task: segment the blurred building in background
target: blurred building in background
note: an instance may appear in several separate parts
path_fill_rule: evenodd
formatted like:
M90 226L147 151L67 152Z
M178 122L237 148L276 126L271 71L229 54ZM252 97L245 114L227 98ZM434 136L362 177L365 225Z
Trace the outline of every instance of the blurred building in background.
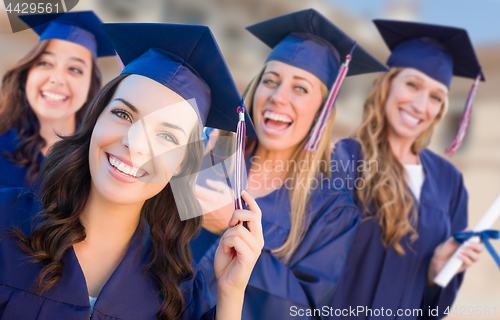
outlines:
M386 62L389 52L370 19L362 15L354 15L338 7L333 1L321 0L107 0L86 0L79 3L74 10L93 10L106 22L165 22L209 25L214 34L239 87L242 91L262 66L271 50L245 30L246 26L280 15L308 8L315 8L347 33L380 60ZM487 81L479 86L467 135L461 148L450 161L463 173L469 196L470 225L474 226L500 192L500 123L500 91L497 87L500 82L500 41L475 47ZM488 319L500 319L500 272L488 253L483 253L480 263L468 270L464 284L455 303L456 313L449 319L477 318L469 315L470 307L490 308L490 315L480 317ZM363 105L377 74L347 77L338 100L334 135L336 139L350 136L361 122ZM470 79L454 78L450 93L450 110L438 127L429 148L447 158L442 152L455 135L468 92L474 81ZM12 35L6 12L0 9L0 42L3 48L0 63L1 75L33 47L38 38L30 29ZM415 0L387 0L382 18L418 21L421 4ZM99 61L105 83L120 73L115 58L104 58ZM493 245L500 252L500 242ZM494 229L500 229L499 220Z

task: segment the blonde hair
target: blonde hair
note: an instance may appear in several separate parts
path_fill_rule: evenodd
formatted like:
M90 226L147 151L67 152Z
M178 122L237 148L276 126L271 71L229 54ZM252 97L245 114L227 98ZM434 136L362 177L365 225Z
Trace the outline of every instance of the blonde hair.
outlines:
M387 138L389 125L384 110L392 81L404 68L391 68L389 72L381 74L375 82L370 94L364 105L363 121L353 138L361 145L365 167L357 170L362 170L365 187L357 190L357 194L363 205L364 211L370 216L374 215L370 209L370 204L375 211L382 229L382 240L385 247L392 245L401 256L405 252L399 242L405 235L410 234L412 242L418 238L418 234L413 227L416 223L418 217L414 202L404 178L404 168L393 154ZM411 147L411 151L416 155L422 149L427 147L433 134L434 129L446 112L448 107L448 100L446 96L441 109L429 128L420 134ZM368 165L374 161L377 165L377 170L373 172Z
M331 158L330 151L330 147L333 125L335 117L335 108L321 137L315 153L306 152L305 147L309 134L314 125L314 121L306 136L298 145L293 155L291 161L287 161L287 172L288 176L293 182L293 188L289 190L290 206L290 221L291 227L290 232L286 240L282 246L273 250L272 253L281 258L285 261L289 261L303 239L308 229L310 221L306 221L306 212L307 208L311 209L310 201L311 185L318 171L330 177L330 164ZM253 99L257 88L267 66L267 62L257 74L243 93L244 102L248 109L250 115L252 115ZM328 92L328 88L321 82L322 105L326 99ZM254 140L247 143L246 149L253 149L258 147L258 141ZM291 163L307 163L307 170L300 170L300 166L295 165L292 169L289 165ZM321 106L314 119L316 119L321 111ZM304 184L299 182L304 180Z

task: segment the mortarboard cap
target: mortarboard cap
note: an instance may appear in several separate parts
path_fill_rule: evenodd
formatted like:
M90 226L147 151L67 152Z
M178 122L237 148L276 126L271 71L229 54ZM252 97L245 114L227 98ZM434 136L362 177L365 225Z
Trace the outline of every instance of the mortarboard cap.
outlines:
M113 44L125 67L122 73L142 75L163 84L187 100L195 98L197 110L202 122L206 126L232 132L236 130L239 118L237 107L242 105L243 101L215 39L209 28L204 26L166 24L144 23L114 23L101 25ZM256 138L256 133L247 111L245 110L247 122L247 135Z
M413 68L422 72L437 81L449 87L451 83L453 75L476 79L469 93L457 132L452 142L445 151L448 155L452 156L460 146L466 133L470 118L475 94L477 90L479 80L485 81L480 65L469 37L467 31L459 28L412 22L385 20L373 20L387 45L392 52L387 62L389 67L398 67Z
M309 9L285 15L255 24L246 28L250 32L273 49L267 60L277 60L298 67L315 75L326 85L330 88L336 80L342 61L351 51L355 45L355 41L322 15L313 9ZM348 75L354 75L373 72L387 71L386 67L361 47L357 44L352 54Z
M413 22L385 20L373 20L387 45L392 52L387 62L389 67L407 67L414 68L449 87L451 83L453 75L475 79L479 74L484 82L484 77L469 36L466 30L458 28Z
M40 36L40 40L53 39L59 39L69 41L83 46L89 50L95 58L106 56L113 56L115 51L111 43L99 25L103 23L93 11L81 11L79 12L68 12L61 15L60 13L46 14L20 15L20 18Z

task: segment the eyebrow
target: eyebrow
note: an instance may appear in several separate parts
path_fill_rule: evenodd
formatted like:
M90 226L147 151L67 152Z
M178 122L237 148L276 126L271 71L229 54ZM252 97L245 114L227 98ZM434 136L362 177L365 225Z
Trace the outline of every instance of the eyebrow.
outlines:
M138 113L139 113L136 107L134 106L129 102L121 98L116 98L112 101L120 101L129 107L133 112ZM182 131L184 134L185 135L186 135L185 130L180 127L176 125L167 122L163 122L160 124L166 127Z
M412 74L408 74L410 75L406 75L405 79L414 78L419 80L420 81L425 81L425 79L418 75Z
M116 98L112 101L114 102L115 101L120 101L130 108L133 112L138 113L139 113L137 108L134 106L129 102L121 98Z
M299 76L295 76L292 78L296 79L303 80L307 82L312 86L313 85L309 82L310 81L305 78Z
M275 76L279 77L279 74L273 71L268 71L264 73L264 75L270 73L275 75Z
M440 88L436 90L438 90L439 91L446 95L447 95L447 92Z
M303 80L307 82L312 86L312 83L311 85L310 81L305 78L295 75L293 77L294 79ZM265 73L264 74L264 75L268 73L271 73L277 76L277 77L281 77L280 76L277 72L273 71L269 71Z
M87 66L86 62L82 59L77 57L70 57L70 59L76 61L80 62L86 66ZM45 51L41 53L43 54L41 55L45 54L53 56L55 56L55 54L53 52Z
M163 126L178 130L182 131L184 134L185 135L186 135L185 131L180 127L176 125L166 122L162 122L161 125L163 125Z
M421 81L425 81L425 79L417 75L408 75L406 79L407 79L412 77L417 79ZM446 91L440 88L436 89L446 95L449 94Z
M80 62L86 66L87 66L86 62L82 59L75 57L70 57L70 59L76 61Z

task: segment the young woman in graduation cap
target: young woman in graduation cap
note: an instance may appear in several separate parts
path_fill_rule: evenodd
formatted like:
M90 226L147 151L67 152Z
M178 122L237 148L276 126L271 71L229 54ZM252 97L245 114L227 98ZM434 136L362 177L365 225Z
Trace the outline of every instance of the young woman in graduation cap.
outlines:
M57 142L45 160L42 171L45 176L41 189L41 199L22 188L3 188L0 194L0 319L126 319L213 319L215 310L210 308L210 296L202 273L194 264L188 242L201 225L201 209L193 194L192 184L200 166L203 150L200 133L208 118L212 127L235 131L238 121L237 109L242 100L209 27L159 24L104 24L103 28L113 43L121 59L126 66L120 75L105 86L91 103L82 123L75 134ZM245 287L263 245L259 208L251 196L244 193L243 198L249 205L249 210L236 210L216 254L214 267L219 287L215 319L240 319ZM247 119L247 125L252 133L252 123ZM237 221L245 221L246 228Z
M446 152L451 155L458 148L465 133L473 97L479 80L485 80L466 30L411 22L376 20L375 24L392 52L388 60L389 72L380 75L364 105L363 121L353 138L340 141L336 146L334 156L339 161L352 160L359 166L352 171L342 173L356 188L349 190L362 213L362 219L347 259L346 266L331 305L337 309L361 306L372 309L390 310L393 314L391 319L434 318L429 315L429 309L439 308L439 319L452 304L463 278L463 270L479 259L479 254L483 249L481 244L469 243L458 255L464 263L458 274L444 289L434 284L434 278L458 247L452 236L467 227L467 206L468 198L461 173L449 162L426 148L430 141L434 129L444 116L448 107L448 92L453 75L476 79L468 99L457 136ZM397 314L398 309L420 309L423 314ZM354 319L374 319L378 317L368 312L360 312ZM358 179L357 185L353 184L354 179Z
M100 27L101 20L91 11L60 14L44 14L21 16L19 17L40 36L40 40L35 47L4 75L0 93L0 177L0 187L32 187L38 175L41 162L50 147L61 138L57 135L70 135L81 122L89 103L101 87L101 75L95 60L99 57L115 55L113 47Z
M328 303L339 279L346 256L359 220L359 214L345 190L330 179L330 146L334 103L344 76L387 70L383 65L317 11L309 9L265 21L246 28L273 49L266 62L244 93L245 102L256 128L258 140L252 140L247 144L248 192L254 196L263 213L263 225L266 244L250 279L246 292L243 319L281 319L292 315L293 310L318 307ZM213 295L216 291L213 262L218 242L231 215L231 208L225 207L205 215L204 228L199 237L193 239L192 246L195 257L204 271ZM223 183L207 180L207 187L197 187L197 195L203 206L209 207L221 199L221 194L228 194ZM350 62L348 71L346 66Z

